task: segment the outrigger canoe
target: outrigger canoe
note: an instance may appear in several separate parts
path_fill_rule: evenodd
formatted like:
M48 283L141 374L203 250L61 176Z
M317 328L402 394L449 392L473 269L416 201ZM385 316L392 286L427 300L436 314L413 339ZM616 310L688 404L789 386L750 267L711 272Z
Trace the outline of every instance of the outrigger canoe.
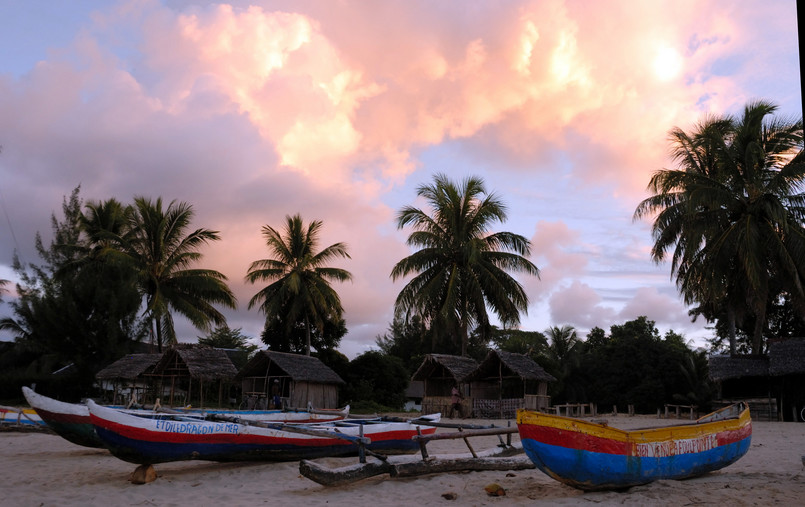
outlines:
M0 424L20 426L42 427L46 426L44 422L38 414L32 409L12 407L0 406Z
M738 403L707 415L690 424L626 431L582 420L552 415L522 409L517 412L517 423L523 448L528 456L540 470L556 480L582 490L622 489L664 479L683 479L697 476L726 467L745 455L751 444L752 427L749 409L744 403Z
M92 424L87 406L83 404L65 403L37 393L27 387L23 387L22 391L28 403L35 411L39 418L59 435L71 442L82 446L100 448L105 447L103 441L98 437ZM343 409L277 410L254 410L248 411L226 410L172 409L171 413L177 412L195 417L207 417L212 414L237 417L246 420L291 423L325 422L341 420L349 415L349 406ZM134 415L150 416L157 413L149 410L125 410L121 407L108 407L126 411Z
M417 434L430 434L436 431L435 427L404 422L389 422L366 420L354 420L302 425L256 422L215 422L196 419L181 420L174 415L169 419L140 417L104 407L88 400L91 421L97 434L112 454L122 460L143 465L187 460L232 461L283 461L332 456L358 455L360 443L366 450L388 454L411 453L418 451L420 445L411 438ZM441 416L433 415L428 419L437 423Z

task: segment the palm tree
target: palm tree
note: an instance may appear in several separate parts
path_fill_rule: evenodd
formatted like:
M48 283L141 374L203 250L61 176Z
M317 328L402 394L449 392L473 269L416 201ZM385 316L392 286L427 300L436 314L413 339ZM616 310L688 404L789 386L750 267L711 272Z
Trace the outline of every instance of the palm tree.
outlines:
M127 217L132 213L131 207L122 205L119 201L113 198L106 201L88 202L83 213L79 212L76 221L78 231L82 234L69 244L58 244L58 250L65 253L66 260L62 264L57 271L57 275L64 276L68 274L73 274L86 268L92 271L103 269L113 264L122 270L127 270L126 262L128 258L123 251L125 244L125 236L129 226Z
M648 188L654 195L640 203L635 212L635 220L656 213L652 231L655 241L651 256L658 262L664 260L667 252L673 248L672 272L687 303L699 303L698 312L729 321L731 352L735 352L735 324L751 314L755 317L752 342L753 353L762 354L766 306L775 286L783 287L797 302L803 302L803 287L805 243L805 195L800 192L805 176L802 151L802 122L767 118L778 108L769 102L757 101L747 104L741 117L707 118L689 134L677 128L671 131L672 156L680 168L659 171L653 175Z
M554 326L546 330L546 334L550 339L550 344L548 348L549 356L558 364L563 366L575 351L575 347L579 342L575 328L568 325L560 327Z
M545 333L549 338L550 343L547 349L547 356L554 368L552 372L557 379L557 383L553 387L560 398L570 401L583 392L578 385L573 383L571 375L579 365L580 361L579 345L580 341L575 328L569 325L560 326L554 326L547 329Z
M487 305L496 313L504 326L513 326L519 323L520 312L527 312L528 299L522 286L506 270L539 276L539 269L523 256L530 255L530 243L525 237L508 232L488 233L490 226L495 222L504 222L507 217L505 204L496 195L487 193L482 179L475 177L465 178L459 187L442 174L437 174L432 184L419 186L417 194L429 203L431 214L412 206L402 207L397 216L398 229L411 226L415 229L408 237L407 244L420 250L398 262L390 273L393 280L416 273L399 294L395 303L396 315L419 314L433 325L446 326L460 342L462 356L467 352L468 329L476 324L487 330L489 325Z
M139 290L145 298L146 312L155 328L157 344L161 352L163 344L176 344L176 338L171 310L185 316L196 328L210 332L212 325L224 325L227 319L212 305L220 304L233 309L236 304L235 296L226 284L227 278L218 271L206 269L191 269L190 266L200 260L203 255L196 250L204 244L220 239L217 231L198 229L185 235L194 214L192 207L188 203L172 201L164 211L161 197L154 202L144 197L136 197L129 216L129 230L120 240L125 247L124 251L137 272Z
M310 355L311 342L310 338L311 326L316 326L322 333L327 319L338 321L343 313L343 308L337 292L330 286L330 281L344 282L353 279L347 270L325 266L329 261L337 257L350 258L345 243L336 243L317 252L319 234L323 224L317 220L311 221L306 228L300 215L286 216L285 230L279 231L267 225L263 226L262 233L274 258L255 261L250 266L245 279L250 283L265 281L272 282L253 296L248 305L249 310L257 304L267 319L278 317L284 319L286 335L290 335L296 323L304 323L306 334L306 354Z

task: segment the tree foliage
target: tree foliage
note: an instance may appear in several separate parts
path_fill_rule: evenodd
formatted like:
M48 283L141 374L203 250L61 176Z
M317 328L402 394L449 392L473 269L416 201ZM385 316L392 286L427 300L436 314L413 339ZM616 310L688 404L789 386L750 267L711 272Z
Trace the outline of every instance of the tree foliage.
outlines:
M250 265L246 278L249 283L272 282L252 297L248 308L258 306L267 319L265 337L273 340L277 332L289 342L293 340L295 330L301 325L305 331L305 352L309 356L315 327L324 338L326 322L337 325L342 322L343 309L339 295L330 285L331 281L349 281L353 276L346 270L327 266L328 262L338 257L350 258L345 243L336 243L317 252L322 222L314 219L306 228L301 217L299 214L287 217L284 229L278 230L266 224L261 230L273 257L256 261Z
M383 406L396 410L401 409L405 403L405 391L408 386L410 375L401 359L376 351L367 351L354 359L350 362L346 380L347 386L344 394L351 405L361 401L371 401Z
M236 298L226 283L227 277L218 271L194 267L203 256L198 250L204 245L220 239L217 231L201 228L188 232L194 213L192 206L188 203L173 201L164 209L161 197L154 201L145 197L135 197L133 206L128 216L128 227L123 236L116 237L129 263L137 272L139 290L145 299L146 311L156 331L157 344L161 352L163 343L173 344L177 341L174 327L173 312L185 316L196 328L206 331L211 330L212 324L221 325L226 323L226 319L214 305L221 305L231 308L236 307Z
M778 107L764 100L747 103L742 116L708 116L689 133L677 128L671 131L670 140L677 169L657 171L648 185L652 196L640 203L635 212L635 219L654 215L652 256L658 263L670 255L672 273L687 304L696 304L692 315L703 316L710 321L725 321L731 352L736 353L736 334L739 327L752 336L751 347L753 354L763 353L763 334L768 331L766 312L769 302L785 292L802 318L805 301L803 282L805 275L805 195L802 190L805 174L802 121L771 117Z
M15 257L13 266L21 281L17 287L19 297L10 303L15 317L0 320L0 327L13 333L19 346L51 358L46 364L63 366L72 364L78 383L85 387L91 385L96 370L132 350L133 344L145 336L145 324L137 318L141 300L136 289L134 273L121 264L94 254L83 262L77 262L92 251L92 238L83 228L84 217L81 212L82 202L76 187L69 199L65 198L62 207L64 218L51 217L53 240L47 248L38 233L35 245L42 264L25 264Z
M286 315L276 315L266 319L266 323L261 335L261 339L271 350L301 354L306 354L312 348L320 352L337 348L347 332L346 322L342 317L335 321L332 316L325 317L321 327L313 327L309 329L304 322L297 322L288 329Z
M490 342L493 347L504 351L522 354L534 359L545 356L548 345L547 339L543 333L536 331L528 331L517 329L500 329L493 325L490 334Z
M232 329L225 325L217 327L206 336L202 337L197 337L199 344L215 348L230 349L241 349L251 354L257 350L258 346L248 342L249 338L242 333L242 328Z
M570 401L594 401L602 407L617 406L623 408L632 403L639 412L649 413L692 392L697 393L699 405L704 406L710 400L706 395L708 388L706 358L703 353L692 353L681 336L671 331L661 337L654 322L643 316L624 324L611 326L609 336L602 334L599 327L585 342L578 344L579 363L568 376L568 381L584 387L580 397ZM695 372L689 368L685 371L691 354L695 354Z
M393 280L414 275L399 293L395 303L396 316L420 315L435 333L445 333L458 343L462 355L466 355L469 331L476 327L485 333L489 330L488 307L494 312L505 326L513 326L519 323L521 312L527 312L528 298L522 286L507 271L513 271L539 276L539 270L526 257L530 252L530 243L525 237L508 232L488 232L494 223L507 220L506 207L498 195L487 193L483 180L476 177L467 178L458 185L439 173L432 183L420 186L416 192L430 207L425 210L410 206L403 207L397 214L397 228L413 227L406 244L419 250L395 264L391 274Z

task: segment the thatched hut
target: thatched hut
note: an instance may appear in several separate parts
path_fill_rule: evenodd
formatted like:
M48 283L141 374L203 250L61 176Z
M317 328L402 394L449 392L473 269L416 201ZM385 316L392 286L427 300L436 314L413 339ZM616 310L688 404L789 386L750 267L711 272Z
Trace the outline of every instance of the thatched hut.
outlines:
M153 378L151 374L162 355L158 353L153 354L142 353L127 355L109 365L98 372L95 376L104 394L104 398L108 398L111 404L126 404L132 400L143 400L146 391L152 388Z
M454 386L458 386L464 397L462 402L463 414L467 415L471 413L472 402L469 387L463 380L477 368L478 364L474 359L467 357L442 354L428 354L412 377L411 381L423 381L424 390L422 401L422 413L436 413L449 414L451 406L451 391Z
M217 406L224 406L225 392L227 401L230 397L229 390L236 375L237 371L232 362L223 350L206 347L179 347L167 350L154 368L153 376L160 380L160 391L162 404L196 404L202 408L216 397L215 387L217 389Z
M472 394L472 409L475 417L509 418L515 417L517 408L526 408L537 410L550 408L550 397L547 393L549 383L557 380L530 358L524 355L492 349L474 371L465 378L465 382L469 382Z
M739 401L744 401L748 403L753 416L757 420L776 420L778 412L777 401L769 370L770 366L768 357L749 355L731 356L727 354L712 355L708 358L709 370L709 375L716 385L716 398L714 402L716 406L723 406Z
M768 350L769 360L769 369L779 402L779 415L781 420L788 421L805 421L805 381L805 338L789 338L776 341L770 341Z
M315 357L267 350L259 351L238 373L237 378L241 383L245 408L266 408L275 384L285 407L303 408L310 404L316 408L338 408L338 386L345 383L338 374Z

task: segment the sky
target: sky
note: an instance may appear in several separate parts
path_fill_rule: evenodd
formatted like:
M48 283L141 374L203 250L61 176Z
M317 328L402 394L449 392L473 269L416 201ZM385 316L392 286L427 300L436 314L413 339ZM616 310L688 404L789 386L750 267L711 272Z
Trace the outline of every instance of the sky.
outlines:
M397 230L395 215L403 205L418 205L416 189L441 172L457 182L476 175L507 204L508 220L494 227L529 237L540 278L517 276L531 301L519 327L530 332L571 324L583 338L593 326L605 329L645 315L664 333L671 329L700 346L713 334L704 321L691 322L666 264L652 262L650 222L632 219L653 172L669 167L667 134L674 126L688 130L707 114L738 114L749 100L766 99L778 104L781 118L802 117L795 0L702 1L578 0L435 2L428 0L326 1L74 0L70 2L0 0L0 276L16 282L11 266L15 251L24 262L39 262L33 245L38 231L49 244L52 213L61 218L62 201L79 184L82 199L131 201L137 196L189 202L196 212L193 227L219 230L221 240L204 247L201 267L224 272L239 302L237 310L224 310L229 326L258 338L265 318L247 303L260 287L243 281L250 263L270 256L260 228L282 226L287 214L323 221L320 247L344 241L352 258L331 263L352 273L354 281L334 284L343 301L348 332L339 349L351 358L373 347L393 319L394 300L406 281L390 279L392 267L411 252L405 242L410 230ZM194 341L205 334L178 320L179 341ZM11 316L12 286L0 316Z

